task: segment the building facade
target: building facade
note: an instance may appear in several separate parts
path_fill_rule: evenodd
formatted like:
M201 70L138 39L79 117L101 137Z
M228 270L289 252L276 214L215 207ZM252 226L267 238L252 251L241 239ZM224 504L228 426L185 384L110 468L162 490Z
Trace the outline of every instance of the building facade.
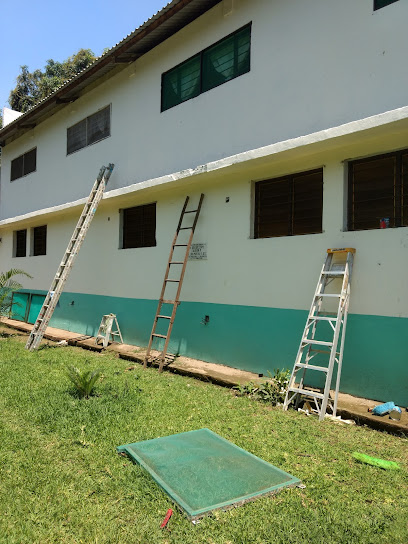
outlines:
M262 373L292 366L325 253L328 247L356 247L349 320L340 390L348 393L408 404L408 366L404 340L408 332L408 289L406 279L408 256L408 111L406 93L408 74L403 69L408 38L404 30L408 7L404 1L268 0L175 0L83 73L1 131L2 161L0 204L1 269L22 268L34 277L16 297L15 317L33 323L101 164L116 164L106 191L50 325L86 334L95 334L103 314L116 312L125 342L147 346L172 239L186 195L195 203L203 192L205 197L194 240L198 254L188 264L169 351Z

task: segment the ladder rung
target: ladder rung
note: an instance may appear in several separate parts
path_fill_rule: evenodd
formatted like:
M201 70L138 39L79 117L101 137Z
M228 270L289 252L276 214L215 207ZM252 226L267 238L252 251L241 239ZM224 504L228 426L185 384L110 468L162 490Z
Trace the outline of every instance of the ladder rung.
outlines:
M314 320L331 321L337 321L337 317L333 317L319 316L312 316L308 319L310 320Z
M324 398L324 395L320 393L315 392L299 388L289 388L288 390L289 394L290 392L294 392L298 393L315 398L322 399Z
M345 272L346 271L323 271L322 273L323 275L332 276L344 276Z
M165 282L180 282L180 280L172 279L165 279Z
M187 244L174 244L173 247L186 247L189 245Z
M155 317L160 318L167 319L171 319L171 316L158 315Z
M172 264L184 264L184 261L173 261L169 262L170 266Z
M164 304L173 304L173 305L177 303L178 303L178 301L170 300L163 300L165 299L161 300L161 303Z
M183 212L186 214L187 213L194 213L198 211L197 209L195 210L191 210Z
M165 338L167 338L167 336L159 334L155 334L157 333L151 335L154 337Z
M312 339L304 339L303 338L302 343L309 344L311 344L327 346L333 346L333 342L320 341Z
M180 230L191 230L192 229L191 225L190 227L180 227L179 231Z
M301 368L326 372L328 372L328 368L302 363L296 363L295 366Z
M316 295L316 298L323 297L327 297L336 298L336 297L338 298L342 296L341 294L329 294L321 293Z

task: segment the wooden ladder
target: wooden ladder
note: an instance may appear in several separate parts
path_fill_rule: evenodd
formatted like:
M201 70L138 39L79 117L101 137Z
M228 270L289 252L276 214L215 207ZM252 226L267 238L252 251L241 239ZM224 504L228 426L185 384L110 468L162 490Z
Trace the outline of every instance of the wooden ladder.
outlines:
M187 196L182 210L174 238L172 243L164 279L150 338L144 361L144 368L154 360L159 360L159 372L162 372L166 357L170 338L178 306L180 303L180 295L190 250L195 230L200 213L202 204L205 194L201 194L197 208L192 210L187 210L190 197ZM164 339L164 347L160 354L157 358L151 358L152 344L155 338ZM171 299L165 298L166 291L170 284L178 284L177 291L175 297ZM165 334L158 334L156 331L159 320L164 320L168 322L167 331ZM183 222L187 214L195 214L193 217L193 224L190 226L183 226ZM184 257L177 260L173 260L177 248L184 248ZM170 315L162 315L162 305L172 305L172 310ZM189 236L187 241L179 240L180 232L190 230ZM173 277L169 279L170 271ZM178 267L178 274L176 271Z

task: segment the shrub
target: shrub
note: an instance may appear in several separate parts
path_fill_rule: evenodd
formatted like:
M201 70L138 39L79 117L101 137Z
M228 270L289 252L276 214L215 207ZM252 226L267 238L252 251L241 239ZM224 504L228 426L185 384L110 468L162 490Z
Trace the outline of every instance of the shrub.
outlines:
M273 377L271 374L269 380L261 383L256 383L252 382L234 387L238 392L239 395L244 396L248 396L251 398L276 405L284 402L290 376L290 370L281 369L275 369Z
M97 370L91 371L89 370L81 372L79 369L73 366L67 367L67 375L70 380L74 386L76 392L80 398L85 398L87 399L93 394L97 380L101 377L101 370Z

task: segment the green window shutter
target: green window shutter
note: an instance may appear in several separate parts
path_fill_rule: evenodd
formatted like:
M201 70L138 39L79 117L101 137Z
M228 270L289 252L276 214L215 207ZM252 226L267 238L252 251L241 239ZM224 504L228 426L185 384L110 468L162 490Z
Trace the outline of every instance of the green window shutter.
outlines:
M251 28L246 27L211 47L203 52L203 61L202 90L203 92L211 89L249 71L250 69L250 50Z
M200 93L201 66L200 55L195 56L177 67L162 75L162 112L189 99L199 95Z
M399 0L374 0L374 10L377 10L387 6Z

